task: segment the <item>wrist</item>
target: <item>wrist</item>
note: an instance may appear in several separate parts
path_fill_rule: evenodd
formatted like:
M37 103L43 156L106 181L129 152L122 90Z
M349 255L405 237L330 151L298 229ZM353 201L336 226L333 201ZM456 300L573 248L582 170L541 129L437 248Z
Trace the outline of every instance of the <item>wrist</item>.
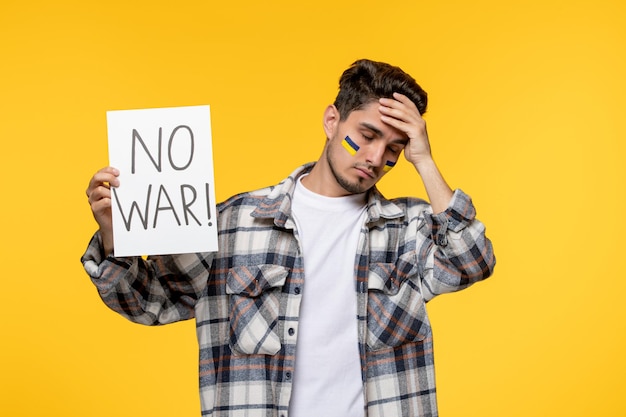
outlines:
M108 232L102 229L99 230L100 234L101 244L104 258L113 253L113 238L112 233L108 233Z
M432 158L428 157L414 162L414 166L422 180L434 213L440 213L446 209L452 197L453 193L452 189L449 187Z
M437 169L436 165L433 159L430 155L412 159L412 164L420 175L423 175L434 170L436 171Z

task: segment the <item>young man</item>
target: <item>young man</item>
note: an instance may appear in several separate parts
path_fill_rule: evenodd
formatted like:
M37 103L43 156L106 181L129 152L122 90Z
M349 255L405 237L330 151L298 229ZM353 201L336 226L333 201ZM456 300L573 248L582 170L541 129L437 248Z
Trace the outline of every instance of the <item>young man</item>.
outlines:
M400 69L383 63L360 59L342 74L337 100L324 111L323 126L327 140L317 163L304 165L276 186L237 195L218 206L219 252L136 258L114 258L111 222L110 186L118 186L117 171L108 166L92 177L87 192L93 214L100 227L81 260L107 306L135 322L152 325L195 318L200 349L200 392L203 415L222 416L340 417L437 416L431 330L425 304L436 295L462 289L490 275L496 262L483 225L478 221L470 198L460 190L451 191L434 163L422 114L426 111L427 95L414 80ZM431 204L416 198L385 199L374 186L395 164L403 151L424 184Z

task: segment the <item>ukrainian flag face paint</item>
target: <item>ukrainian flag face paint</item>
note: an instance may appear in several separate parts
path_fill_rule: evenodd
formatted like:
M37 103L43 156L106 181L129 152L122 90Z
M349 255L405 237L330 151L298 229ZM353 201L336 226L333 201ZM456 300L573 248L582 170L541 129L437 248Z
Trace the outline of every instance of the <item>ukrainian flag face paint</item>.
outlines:
M383 170L384 172L388 172L395 166L397 161L386 161L385 166L384 164Z
M361 147L355 143L349 136L346 136L342 142L342 146L354 157ZM387 160L383 168L383 172L388 172L395 166L397 161L393 161Z
M342 142L343 147L352 155L354 156L360 148L349 136L346 136L344 140Z

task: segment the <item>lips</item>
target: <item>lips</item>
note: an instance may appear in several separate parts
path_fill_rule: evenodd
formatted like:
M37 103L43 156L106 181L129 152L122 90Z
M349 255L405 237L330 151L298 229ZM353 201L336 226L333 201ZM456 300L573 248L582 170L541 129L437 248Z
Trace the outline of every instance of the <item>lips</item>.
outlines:
M373 179L375 178L375 174L373 172L366 168L356 166L358 167L355 167L358 172L359 170L360 175L365 178Z

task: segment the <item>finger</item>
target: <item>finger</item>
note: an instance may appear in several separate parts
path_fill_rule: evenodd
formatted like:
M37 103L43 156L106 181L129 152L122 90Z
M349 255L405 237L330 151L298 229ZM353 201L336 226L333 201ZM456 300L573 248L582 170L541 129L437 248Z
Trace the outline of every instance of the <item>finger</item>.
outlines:
M409 109L405 106L399 107L394 107L380 106L379 110L382 115L385 116L400 120L407 123L414 124L420 121L421 117L417 111Z
M393 113L396 117L400 117L404 116L416 120L422 117L416 105L409 99L405 96L401 95L398 95L401 100L391 99L387 98L379 100L380 107L390 110L395 110L395 113Z
M393 93L393 95L394 99L402 103L413 111L417 112L421 117L421 114L416 103L407 96L404 95L396 92L397 93Z
M119 176L119 172L116 168L110 167L105 167L95 173L93 177L90 180L88 187L86 191L88 198L93 191L93 190L102 185L109 184L115 187L119 186L119 180L116 178Z
M97 191L101 189L109 189L111 182L115 181L114 178L110 178L101 174L95 174L90 181L89 185L86 191L86 195L90 201L95 201L101 196L101 192Z
M101 199L91 205L92 214L100 226L103 227L111 224L111 206L112 204L111 199Z
M109 184L103 184L91 190L90 197L93 201L99 200L100 199L110 197L111 193Z
M413 136L412 132L414 129L414 124L408 123L402 119L390 116L381 115L381 121L391 127L405 134L409 138Z
M91 207L94 214L98 214L106 212L107 210L111 208L112 201L110 197L103 197L91 203Z
M102 185L91 190L88 196L88 201L90 205L92 205L97 202L104 199L111 199L111 193L110 189L108 185Z
M379 100L380 104L387 107L396 108L406 107L410 112L414 112L422 116L418 109L416 104L412 100L406 96L400 93L393 93L393 98L382 98Z
M411 105L412 104L414 105L413 101L407 96L403 94L396 92L393 93L393 98L396 100L401 102L407 105Z

